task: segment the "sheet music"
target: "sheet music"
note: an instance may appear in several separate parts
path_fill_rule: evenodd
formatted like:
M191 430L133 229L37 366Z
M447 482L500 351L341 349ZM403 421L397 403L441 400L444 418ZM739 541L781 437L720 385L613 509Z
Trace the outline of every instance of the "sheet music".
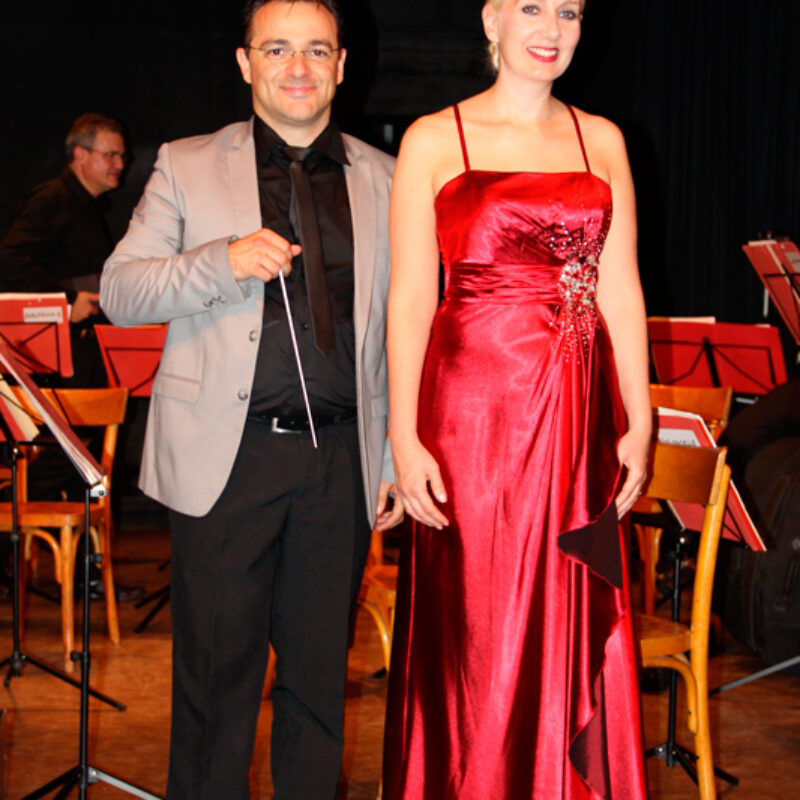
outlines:
M17 442L27 442L32 441L39 433L39 429L35 422L28 413L19 404L12 390L2 376L0 376L0 401L3 402L8 413L13 419L18 429L15 433Z
M656 410L656 437L659 442L687 446L713 447L717 446L704 421L698 414L658 406ZM742 541L755 551L767 550L764 543L732 479L729 488L722 533L723 537L738 541ZM702 507L689 503L668 501L670 506L684 527L693 530L700 530L702 526L703 512Z

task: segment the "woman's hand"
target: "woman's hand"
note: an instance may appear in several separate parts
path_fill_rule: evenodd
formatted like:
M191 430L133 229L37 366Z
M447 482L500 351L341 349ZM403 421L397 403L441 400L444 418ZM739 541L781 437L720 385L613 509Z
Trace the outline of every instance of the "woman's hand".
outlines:
M396 485L382 480L379 486L379 493L376 511L376 518L375 529L379 531L384 531L396 526L402 521L404 514L404 509L402 501L398 495Z
M618 518L622 518L631 508L641 493L647 474L647 463L651 437L650 431L629 430L620 440L617 447L618 462L626 469L626 479L615 500Z
M440 530L450 523L433 500L443 503L448 501L436 459L417 441L399 452L393 444L395 467L396 487L405 510L415 519L422 523Z

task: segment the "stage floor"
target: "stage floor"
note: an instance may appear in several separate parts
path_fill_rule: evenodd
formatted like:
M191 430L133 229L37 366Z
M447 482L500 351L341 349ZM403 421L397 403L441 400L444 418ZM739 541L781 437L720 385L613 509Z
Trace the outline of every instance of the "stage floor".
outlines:
M104 608L100 601L92 601L92 687L128 705L123 714L93 699L90 705L89 764L159 795L164 791L167 767L170 699L170 616L164 608L141 635L132 632L148 609L135 609L130 601L119 605L122 646L111 647L103 630ZM720 767L739 776L740 786L724 792L723 797L768 800L796 794L800 779L800 676L775 674L715 697L711 702L715 760ZM17 800L78 763L79 691L30 665L0 694L0 708L7 711L0 728L0 745L6 770L3 796ZM340 796L343 800L373 800L378 796L386 679L375 674L382 664L379 641L370 616L360 610L350 657L347 687L346 747ZM162 526L138 520L119 531L115 544L115 577L118 582L152 591L166 583L169 572L157 569L169 556L168 536ZM62 663L59 607L40 596L30 595L24 652L59 667ZM661 761L652 758L647 766L651 800L673 800L698 796L680 767L670 769ZM711 660L711 686L727 682L764 667L761 661L728 636L725 651ZM272 713L269 699L264 697L251 780L252 800L270 798L268 729ZM643 695L646 745L654 745L666 737L667 692ZM11 651L11 605L7 596L0 604L0 657ZM130 795L103 782L89 787L89 798L122 798ZM43 551L37 585L53 591L51 563ZM679 726L678 740L688 746L692 743L687 731Z

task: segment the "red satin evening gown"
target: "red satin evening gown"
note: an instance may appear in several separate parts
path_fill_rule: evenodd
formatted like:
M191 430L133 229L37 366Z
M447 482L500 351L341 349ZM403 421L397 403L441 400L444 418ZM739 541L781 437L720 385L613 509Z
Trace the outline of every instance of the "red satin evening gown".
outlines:
M443 186L436 199L437 232L445 270L445 295L436 314L423 372L419 411L419 437L439 463L450 501L442 508L451 524L441 532L416 523L401 559L384 762L384 800L538 800L645 797L638 685L624 559L613 499L620 475L615 445L625 426L610 340L595 303L596 265L612 217L610 186L589 171L557 173L507 173L470 169L457 106L455 110L466 170ZM587 159L576 117L570 108L581 150Z

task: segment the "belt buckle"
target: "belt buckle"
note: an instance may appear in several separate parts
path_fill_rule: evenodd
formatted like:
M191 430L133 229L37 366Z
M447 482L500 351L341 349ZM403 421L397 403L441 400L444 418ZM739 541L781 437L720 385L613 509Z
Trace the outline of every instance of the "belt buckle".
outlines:
M279 434L288 434L299 435L305 432L302 430L294 430L280 427L278 423L279 423L279 418L275 417L272 417L270 426L271 432Z

